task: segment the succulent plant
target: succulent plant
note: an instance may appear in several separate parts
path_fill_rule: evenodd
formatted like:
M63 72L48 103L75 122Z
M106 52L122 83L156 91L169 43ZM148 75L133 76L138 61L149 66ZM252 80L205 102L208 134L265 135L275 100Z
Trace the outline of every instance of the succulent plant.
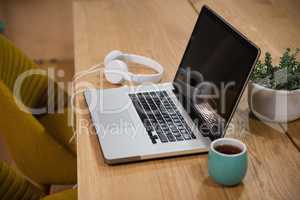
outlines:
M258 61L254 70L251 76L251 80L256 83L265 87L274 89L279 90L293 90L300 89L300 63L297 59L297 55L300 51L298 47L293 53L290 48L287 48L283 54L278 65L274 65L272 62L272 56L268 51L265 55L264 62Z

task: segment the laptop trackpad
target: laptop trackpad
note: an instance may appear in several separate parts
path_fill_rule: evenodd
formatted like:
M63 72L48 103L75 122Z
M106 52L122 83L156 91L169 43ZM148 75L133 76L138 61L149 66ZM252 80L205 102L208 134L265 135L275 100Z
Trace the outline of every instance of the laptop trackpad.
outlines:
M136 155L137 151L142 152L141 150L147 145L151 145L151 141L147 138L147 134L143 125L136 113L132 103L128 95L128 88L119 88L112 90L87 90L85 94L86 99L89 107L92 99L97 95L97 105L92 109L90 108L93 122L99 139L101 144L103 153L106 158L112 158Z

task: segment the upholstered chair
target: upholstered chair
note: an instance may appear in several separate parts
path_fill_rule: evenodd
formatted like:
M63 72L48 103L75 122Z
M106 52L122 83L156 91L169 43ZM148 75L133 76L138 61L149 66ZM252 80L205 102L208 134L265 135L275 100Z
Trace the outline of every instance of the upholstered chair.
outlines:
M27 76L23 74L27 72L38 69L36 65L7 39L0 34L0 135L4 140L8 148L9 152L20 171L28 177L38 183L43 185L56 184L73 184L77 182L76 150L75 141L71 139L73 135L73 131L68 122L68 118L69 110L67 106L68 95L58 87L54 80L49 79L47 74L34 74ZM53 108L50 113L46 112L34 113L28 108L49 108L49 100ZM48 89L52 84L51 91ZM54 98L49 99L53 94ZM17 85L22 82L21 86ZM56 109L59 107L64 109Z

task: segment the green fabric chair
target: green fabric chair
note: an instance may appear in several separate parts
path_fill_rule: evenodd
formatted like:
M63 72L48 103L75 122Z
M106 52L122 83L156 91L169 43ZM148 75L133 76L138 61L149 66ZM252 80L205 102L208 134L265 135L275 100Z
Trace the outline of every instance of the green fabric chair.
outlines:
M72 184L77 182L76 148L74 140L71 144L69 141L73 134L73 129L67 125L67 108L64 109L64 113L33 115L20 109L16 100L20 100L27 106L33 108L39 108L48 104L48 95L47 90L49 81L47 76L43 75L32 75L25 79L20 90L20 99L15 97L13 93L14 86L18 76L24 72L31 69L36 69L36 65L29 59L7 39L0 35L0 133L4 139L12 156L18 167L22 172L31 179L40 184ZM55 83L54 97L56 97L60 90ZM55 108L63 102L55 101ZM64 98L63 106L68 99Z
M14 171L11 167L0 161L0 199L3 200L40 200L38 199L45 200L77 200L77 190L73 190L73 189L58 193L46 196L46 189L41 186L35 185L31 183L24 177Z

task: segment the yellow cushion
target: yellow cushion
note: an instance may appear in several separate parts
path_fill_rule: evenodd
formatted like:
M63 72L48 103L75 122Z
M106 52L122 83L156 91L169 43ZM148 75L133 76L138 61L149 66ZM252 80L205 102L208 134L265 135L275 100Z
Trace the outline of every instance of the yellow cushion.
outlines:
M41 199L42 200L77 200L78 196L77 195L77 190L73 189L69 189L71 190L67 190L63 192L61 192L47 196Z

